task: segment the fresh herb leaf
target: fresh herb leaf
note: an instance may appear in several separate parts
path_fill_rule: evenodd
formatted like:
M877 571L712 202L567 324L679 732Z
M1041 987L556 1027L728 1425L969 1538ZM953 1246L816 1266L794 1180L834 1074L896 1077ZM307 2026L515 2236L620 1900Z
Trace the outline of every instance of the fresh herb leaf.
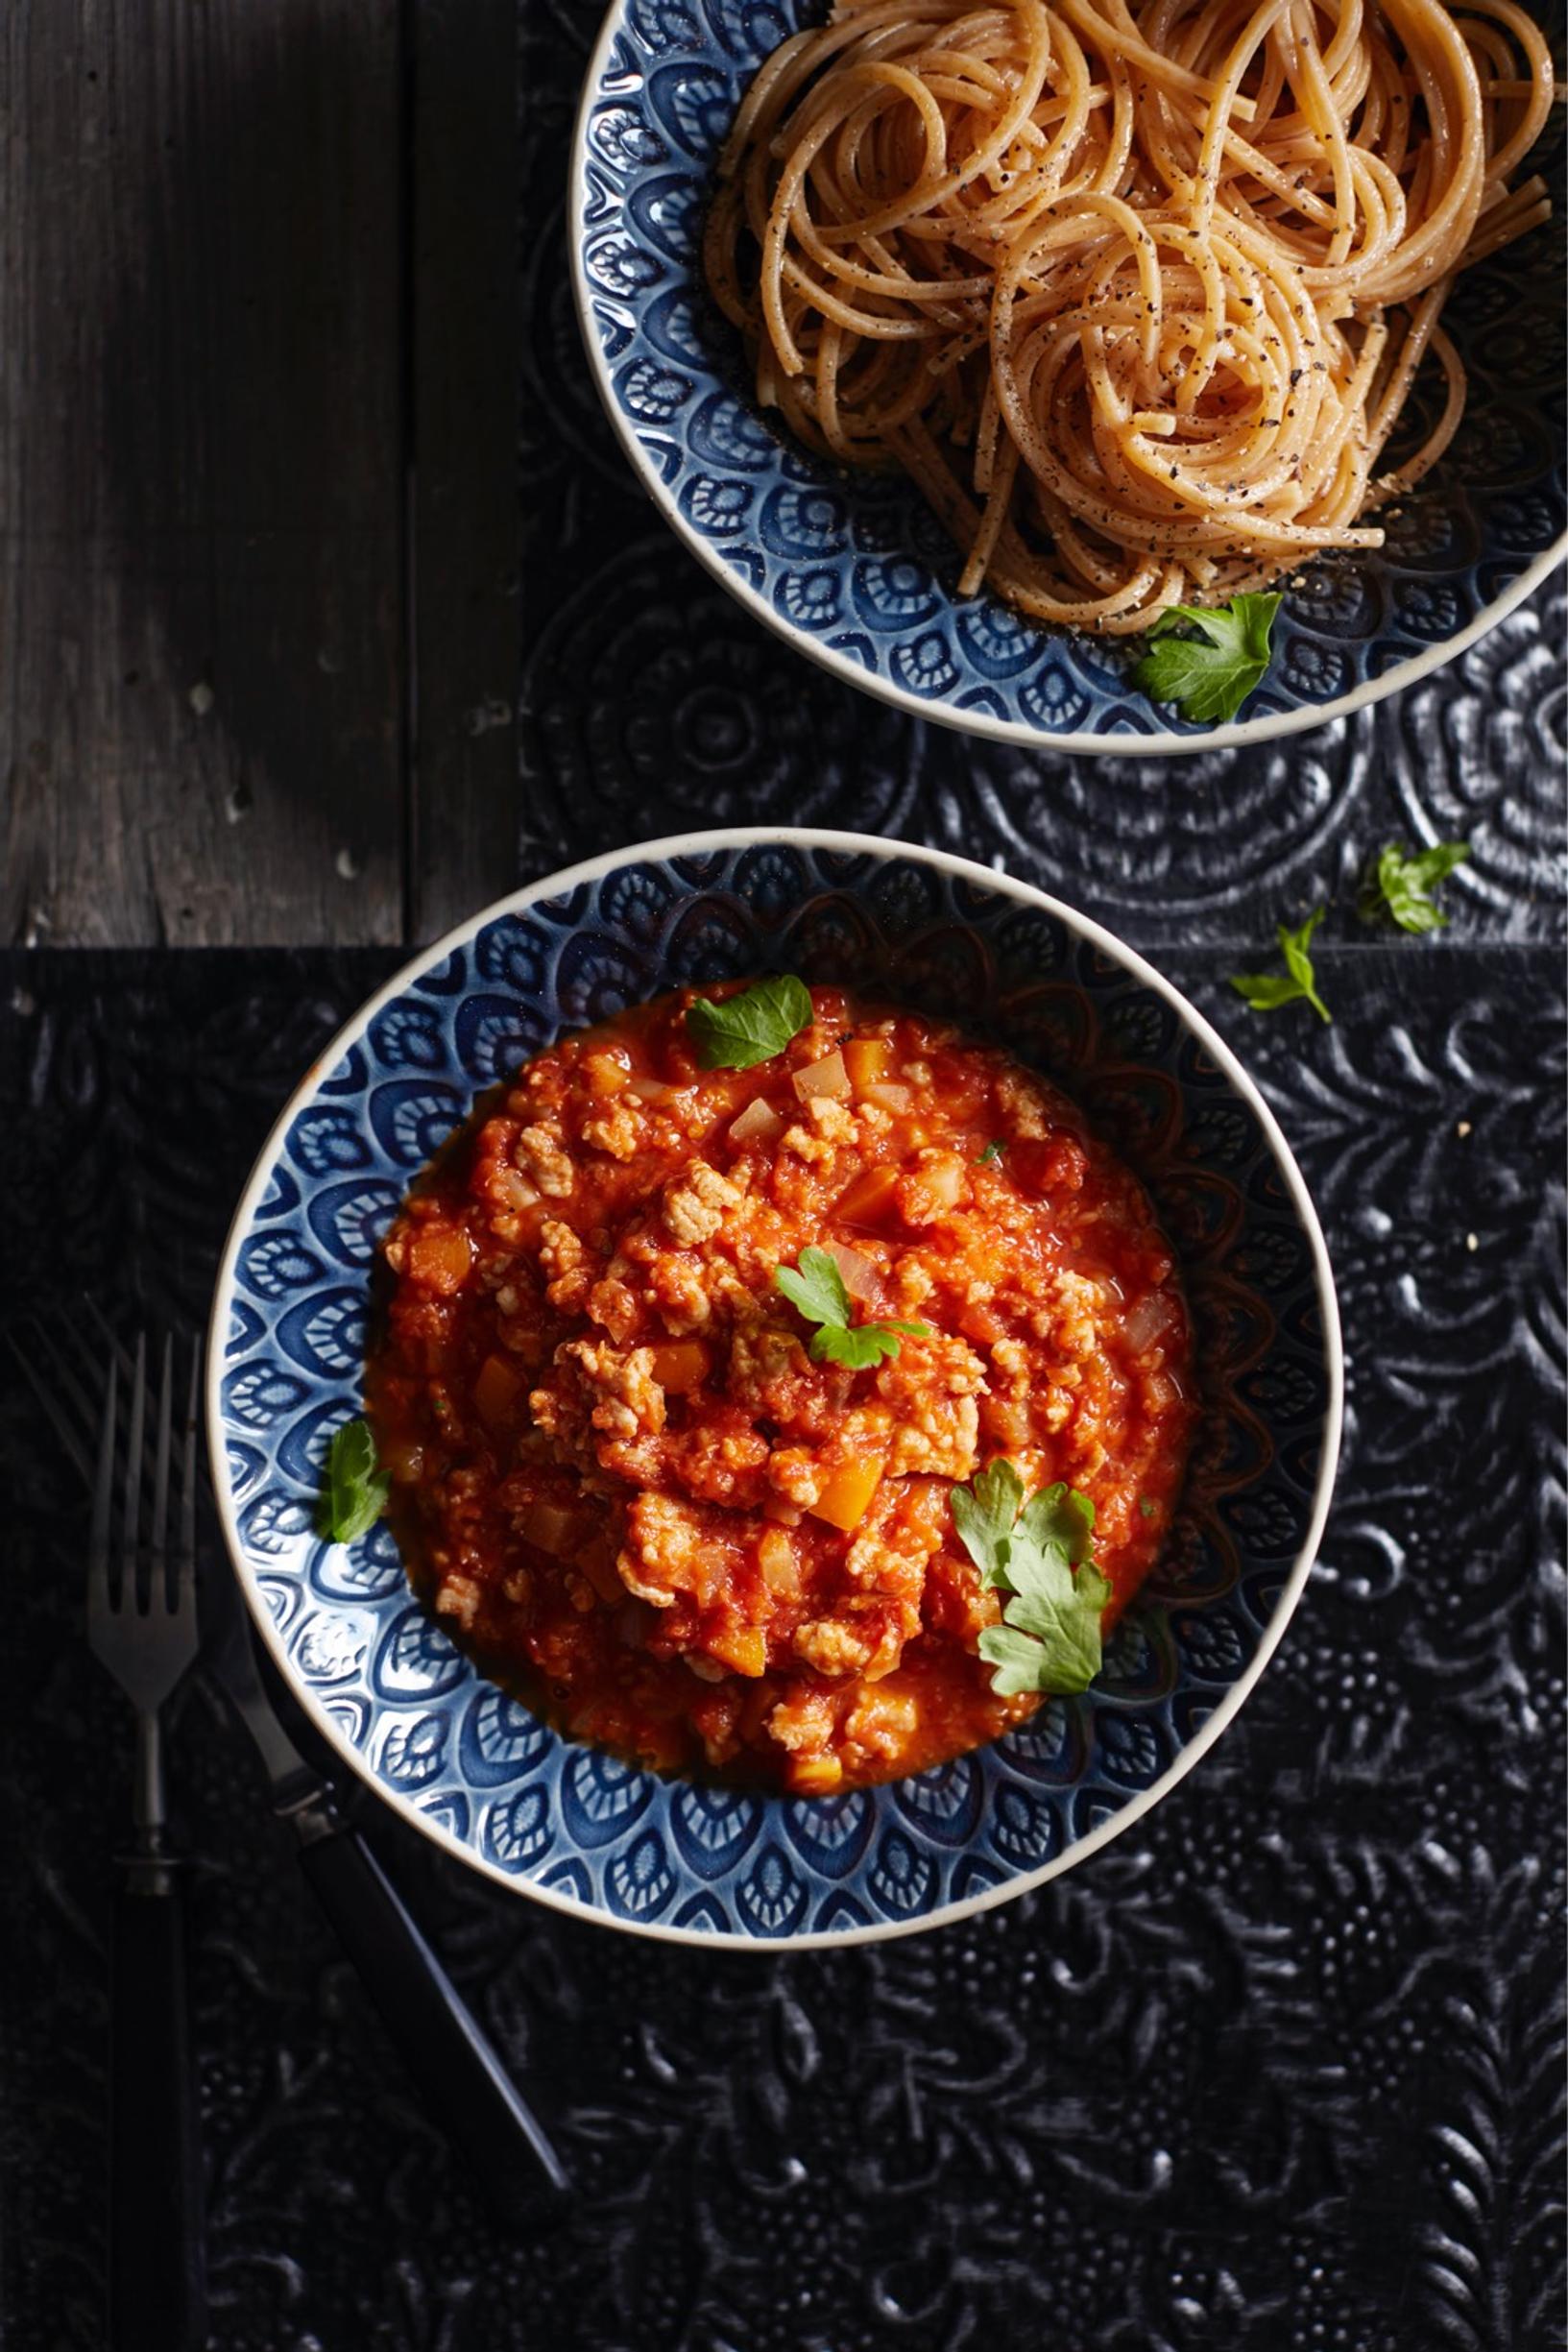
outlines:
M1404 931L1419 935L1446 926L1448 918L1437 909L1431 894L1470 855L1467 843L1438 843L1427 850L1407 858L1397 845L1389 845L1383 852L1363 894L1361 910L1364 920L1373 921L1385 912Z
M977 1645L980 1656L995 1668L992 1686L999 1695L1009 1696L1025 1692L1076 1693L1088 1689L1102 1664L1101 1614L1112 1590L1108 1582L1093 1565L1086 1565L1076 1578L1064 1569L1050 1590L1019 1594L1004 1605L1002 1626L982 1630ZM1028 1650L1018 1648L1019 1637L1028 1637Z
M966 1549L980 1570L982 1587L1004 1587L1007 1546L1025 1495L1022 1479L1010 1462L1001 1457L975 1478L970 1489L955 1484L951 1491L950 1502L954 1523Z
M791 974L763 979L736 995L718 1001L697 999L687 1008L686 1021L702 1067L746 1069L779 1055L814 1019L810 993L803 982Z
M1090 1497L1058 1482L1038 1491L1019 1515L1013 1535L1010 1558L1025 1546L1028 1553L1060 1552L1073 1567L1091 1558L1095 1511ZM1008 1580L1019 1587L1016 1574Z
M1229 983L1257 1010L1270 1010L1299 1000L1308 1001L1326 1024L1333 1018L1317 991L1315 971L1309 949L1313 935L1327 910L1319 907L1294 934L1282 925L1277 929L1280 950L1288 968L1285 974L1233 974Z
M1001 1140L991 1140L977 1155L976 1164L981 1166L1001 1162L1005 1147Z
M1076 1692L1088 1688L1102 1660L1100 1620L1112 1588L1092 1559L1093 1504L1087 1496L1060 1482L1040 1490L1025 1504L1023 1481L1011 1462L1000 1458L967 1487L953 1486L950 1498L954 1523L967 1551L980 1570L982 1586L1004 1591L1003 1623L980 1633L978 1654L994 1668L992 1688L1002 1697L1030 1692Z
M860 1370L900 1352L899 1333L925 1339L930 1336L930 1326L919 1321L875 1321L851 1326L851 1302L838 1265L827 1251L808 1247L801 1251L797 1268L776 1267L773 1282L807 1321L818 1326L808 1345L812 1360L833 1362Z
M1156 1507L1147 1497L1139 1496L1138 1506L1141 1515L1147 1520L1156 1516Z
M1226 605L1210 608L1178 605L1168 608L1151 627L1149 649L1132 671L1132 684L1154 700L1177 704L1183 717L1197 721L1230 720L1265 675L1270 661L1270 630L1282 597L1279 594L1239 594ZM1173 634L1184 622L1198 631L1197 637Z
M318 1512L318 1533L328 1541L351 1543L368 1531L383 1514L390 1490L390 1480L379 1470L374 1435L366 1419L358 1418L338 1429L328 1450L326 1479Z
M816 1360L829 1360L856 1370L869 1368L884 1358L896 1357L900 1351L900 1332L922 1339L930 1336L929 1326L922 1322L874 1321L851 1327L825 1326L813 1335L808 1353Z

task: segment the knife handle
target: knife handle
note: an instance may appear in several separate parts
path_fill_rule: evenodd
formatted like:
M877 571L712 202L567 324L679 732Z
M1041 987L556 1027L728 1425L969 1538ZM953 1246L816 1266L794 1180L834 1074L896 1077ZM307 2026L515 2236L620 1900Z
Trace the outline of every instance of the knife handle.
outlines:
M569 2188L568 2176L542 2125L518 2092L490 2043L358 1831L315 1809L299 1820L301 1865L408 2069L424 2103L449 2142L467 2160L477 2186L498 2219L513 2225L537 2207L540 2173L558 2194Z
M109 2340L111 2352L194 2352L206 2339L202 2181L186 1989L184 1907L181 1866L166 1854L137 1853L118 1859L113 1911L110 2110Z

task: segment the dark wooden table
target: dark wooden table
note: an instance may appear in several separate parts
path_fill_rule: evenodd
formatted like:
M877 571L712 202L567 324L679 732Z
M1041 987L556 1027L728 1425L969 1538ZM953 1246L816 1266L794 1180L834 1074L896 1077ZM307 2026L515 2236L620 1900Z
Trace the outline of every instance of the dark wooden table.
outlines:
M814 820L940 843L1053 888L1151 954L1228 1033L1271 1096L1323 1208L1351 1353L1346 1457L1321 1564L1274 1666L1218 1751L1128 1837L1036 1897L935 1935L866 1952L709 1962L534 1912L366 1805L371 1832L509 2057L537 2078L581 2187L569 2217L503 2242L420 2116L225 1727L198 1692L176 1729L174 1775L198 1855L195 1968L220 2352L1546 2352L1561 2343L1561 1338L1564 599L1555 579L1457 665L1357 718L1254 752L1076 764L932 731L805 666L738 612L651 516L603 424L577 345L561 247L567 141L596 0L11 0L0 65L0 1319L59 1312L84 1288L118 1314L199 1321L230 1205L270 1118L332 1029L414 943L570 857L697 822ZM125 1718L79 1639L80 1502L26 1394L0 1378L10 1673L0 1715L0 1831L13 1878L0 1919L0 2340L86 2352L100 2340L106 1879L129 1773ZM1352 913L1357 874L1385 840L1462 837L1472 844L1435 940L1368 934ZM1337 1021L1249 1015L1224 981L1324 899L1319 966Z

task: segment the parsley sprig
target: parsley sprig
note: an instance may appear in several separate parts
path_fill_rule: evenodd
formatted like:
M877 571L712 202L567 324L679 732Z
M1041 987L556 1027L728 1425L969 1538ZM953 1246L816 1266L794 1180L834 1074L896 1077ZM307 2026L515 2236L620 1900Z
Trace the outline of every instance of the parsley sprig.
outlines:
M1405 932L1421 934L1446 926L1448 919L1435 905L1432 894L1469 855L1468 845L1462 842L1439 843L1408 858L1398 845L1388 845L1382 853L1363 893L1361 911L1364 920L1373 921L1386 914Z
M809 989L794 975L780 975L760 980L736 995L718 1001L698 999L686 1008L686 1023L702 1068L746 1069L779 1055L814 1018Z
M1313 935L1327 910L1321 907L1313 911L1295 933L1282 925L1278 927L1279 947L1287 967L1285 974L1255 973L1231 975L1230 984L1256 1010L1270 1010L1298 1000L1309 1002L1324 1023L1331 1023L1333 1018L1317 990L1315 970L1309 948Z
M830 1361L860 1370L900 1353L900 1333L923 1339L930 1336L930 1326L921 1321L875 1321L851 1325L851 1303L839 1267L828 1252L808 1246L800 1252L797 1269L781 1266L774 1270L774 1283L808 1321L817 1325L808 1346L813 1361Z
M971 1487L953 1486L950 1503L960 1540L981 1572L981 1585L1006 1593L1001 1625L982 1630L978 1642L979 1656L993 1667L992 1689L1001 1696L1046 1692L1073 1693L1086 1689L1102 1664L1101 1618L1112 1588L1093 1559L1094 1509L1089 1497L1060 1482L1037 1491L1025 1504L1023 1481L1014 1466L1002 1457L975 1478Z
M1239 594L1226 605L1205 608L1176 604L1164 611L1149 631L1149 648L1131 673L1132 684L1156 701L1174 703L1184 717L1199 722L1232 719L1266 672L1270 659L1270 630L1282 597L1279 594ZM1175 634L1185 626L1198 634Z
M329 1542L351 1543L366 1533L384 1513L391 1482L379 1468L373 1432L365 1419L357 1418L341 1427L332 1439L327 1457L326 1472L318 1511L318 1533Z

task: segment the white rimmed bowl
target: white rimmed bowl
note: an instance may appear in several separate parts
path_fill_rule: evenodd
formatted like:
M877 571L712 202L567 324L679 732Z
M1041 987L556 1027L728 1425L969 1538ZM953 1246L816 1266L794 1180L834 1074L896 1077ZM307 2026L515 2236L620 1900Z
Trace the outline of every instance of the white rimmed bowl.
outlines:
M945 854L856 836L774 829L692 835L610 853L500 901L416 958L342 1030L281 1113L236 1210L214 1296L206 1412L218 1504L242 1586L274 1660L319 1730L381 1796L448 1850L502 1883L580 1917L699 1945L760 1948L868 1940L934 1926L1036 1886L1136 1821L1207 1751L1265 1669L1306 1583L1329 1503L1342 1411L1342 1362L1331 1271L1308 1193L1274 1119L1230 1050L1167 981L1102 929L1025 885ZM976 1754L892 1785L830 1800L789 1800L670 1782L563 1737L488 1682L413 1596L386 1528L344 1548L316 1537L313 1507L331 1434L360 1409L366 1321L375 1247L412 1178L483 1091L564 1032L679 983L788 968L953 1015L1047 1070L1076 1098L1147 1184L1180 1253L1196 1324L1206 1411L1186 1503L1167 1557L1112 1641L1100 1680L1083 1698L1049 1701L1023 1730Z

